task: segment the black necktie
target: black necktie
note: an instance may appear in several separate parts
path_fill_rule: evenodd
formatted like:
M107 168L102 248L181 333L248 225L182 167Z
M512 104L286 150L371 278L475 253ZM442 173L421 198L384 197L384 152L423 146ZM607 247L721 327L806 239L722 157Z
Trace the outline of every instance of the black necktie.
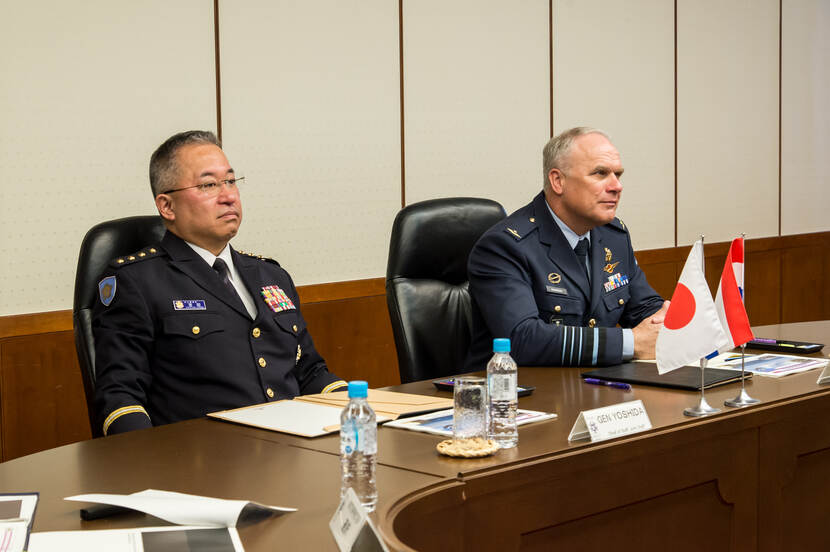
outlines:
M590 243L587 238L581 238L577 244L574 249L574 251L588 281L590 282L590 278L587 264L588 260L588 254Z
M239 295L232 283L230 278L229 269L223 259L217 257L212 267L218 274L220 278L235 298L239 298Z

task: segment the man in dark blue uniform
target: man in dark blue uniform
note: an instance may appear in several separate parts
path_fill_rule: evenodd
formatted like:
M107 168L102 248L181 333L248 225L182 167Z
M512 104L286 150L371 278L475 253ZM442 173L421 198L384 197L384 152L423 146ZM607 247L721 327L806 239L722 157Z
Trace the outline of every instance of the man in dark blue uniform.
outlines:
M650 286L635 259L627 228L615 215L622 191L620 180L623 170L619 154L604 132L579 126L551 139L544 149L544 189L534 200L488 230L471 251L468 268L473 307L473 338L465 369L470 371L484 369L491 354L493 337L510 337L513 355L519 365L614 365L632 358L653 359L656 339L668 305Z
M299 308L299 297L290 276L273 260L239 252L229 246L241 223L242 212L237 179L215 136L210 132L192 131L175 135L162 144L151 157L150 177L155 203L168 231L161 242L113 261L99 283L99 300L94 311L93 328L96 347L96 413L105 435L202 416L209 412L344 388L346 384L329 371L314 346Z

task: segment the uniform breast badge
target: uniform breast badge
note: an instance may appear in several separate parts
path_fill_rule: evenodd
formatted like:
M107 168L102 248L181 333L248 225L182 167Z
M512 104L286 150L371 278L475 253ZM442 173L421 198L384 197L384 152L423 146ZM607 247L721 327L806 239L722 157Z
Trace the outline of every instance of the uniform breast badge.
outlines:
M605 249L604 247L605 256L605 260L606 262L610 262L612 259L612 253L610 249L606 247Z
M627 275L621 275L619 272L613 275L608 277L608 281L603 284L606 292L610 292L623 286L629 284L629 279Z
M277 286L265 286L261 289L261 293L266 303L271 309L275 313L281 312L287 310L296 309L290 297L288 297L282 289Z
M610 274L612 273L619 263L619 262L610 263L610 262L602 269L605 271L609 273Z
M561 281L561 275L557 273L550 273L548 276L548 281L553 284L559 284Z

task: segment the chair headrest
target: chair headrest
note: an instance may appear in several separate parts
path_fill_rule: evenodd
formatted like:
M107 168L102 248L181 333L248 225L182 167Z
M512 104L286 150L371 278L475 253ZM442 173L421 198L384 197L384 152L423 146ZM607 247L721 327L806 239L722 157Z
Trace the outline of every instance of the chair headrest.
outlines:
M503 207L495 201L478 198L444 198L424 201L407 206L398 213L393 225L386 279L403 278L435 279L458 285L467 280L467 259L472 248L481 235L493 225L506 216Z
M110 261L120 255L128 255L146 246L160 242L166 231L160 216L155 215L127 217L100 223L89 230L82 241L76 273L73 308L73 313L77 314L79 310L91 307L97 297L97 281Z

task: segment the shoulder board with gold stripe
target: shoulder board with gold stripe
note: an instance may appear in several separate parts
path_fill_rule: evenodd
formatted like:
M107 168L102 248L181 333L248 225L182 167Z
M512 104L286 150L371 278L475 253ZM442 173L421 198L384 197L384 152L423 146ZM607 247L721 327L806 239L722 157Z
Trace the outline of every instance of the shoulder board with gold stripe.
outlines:
M235 251L240 254L247 257L264 261L270 262L279 266L279 263L274 259L257 254L240 250Z
M622 232L628 232L627 227L621 219L615 217L611 222L606 225L610 227Z
M129 255L121 256L114 259L110 262L110 266L117 267L124 266L131 264L157 256L159 252L158 247L149 247L138 251Z

